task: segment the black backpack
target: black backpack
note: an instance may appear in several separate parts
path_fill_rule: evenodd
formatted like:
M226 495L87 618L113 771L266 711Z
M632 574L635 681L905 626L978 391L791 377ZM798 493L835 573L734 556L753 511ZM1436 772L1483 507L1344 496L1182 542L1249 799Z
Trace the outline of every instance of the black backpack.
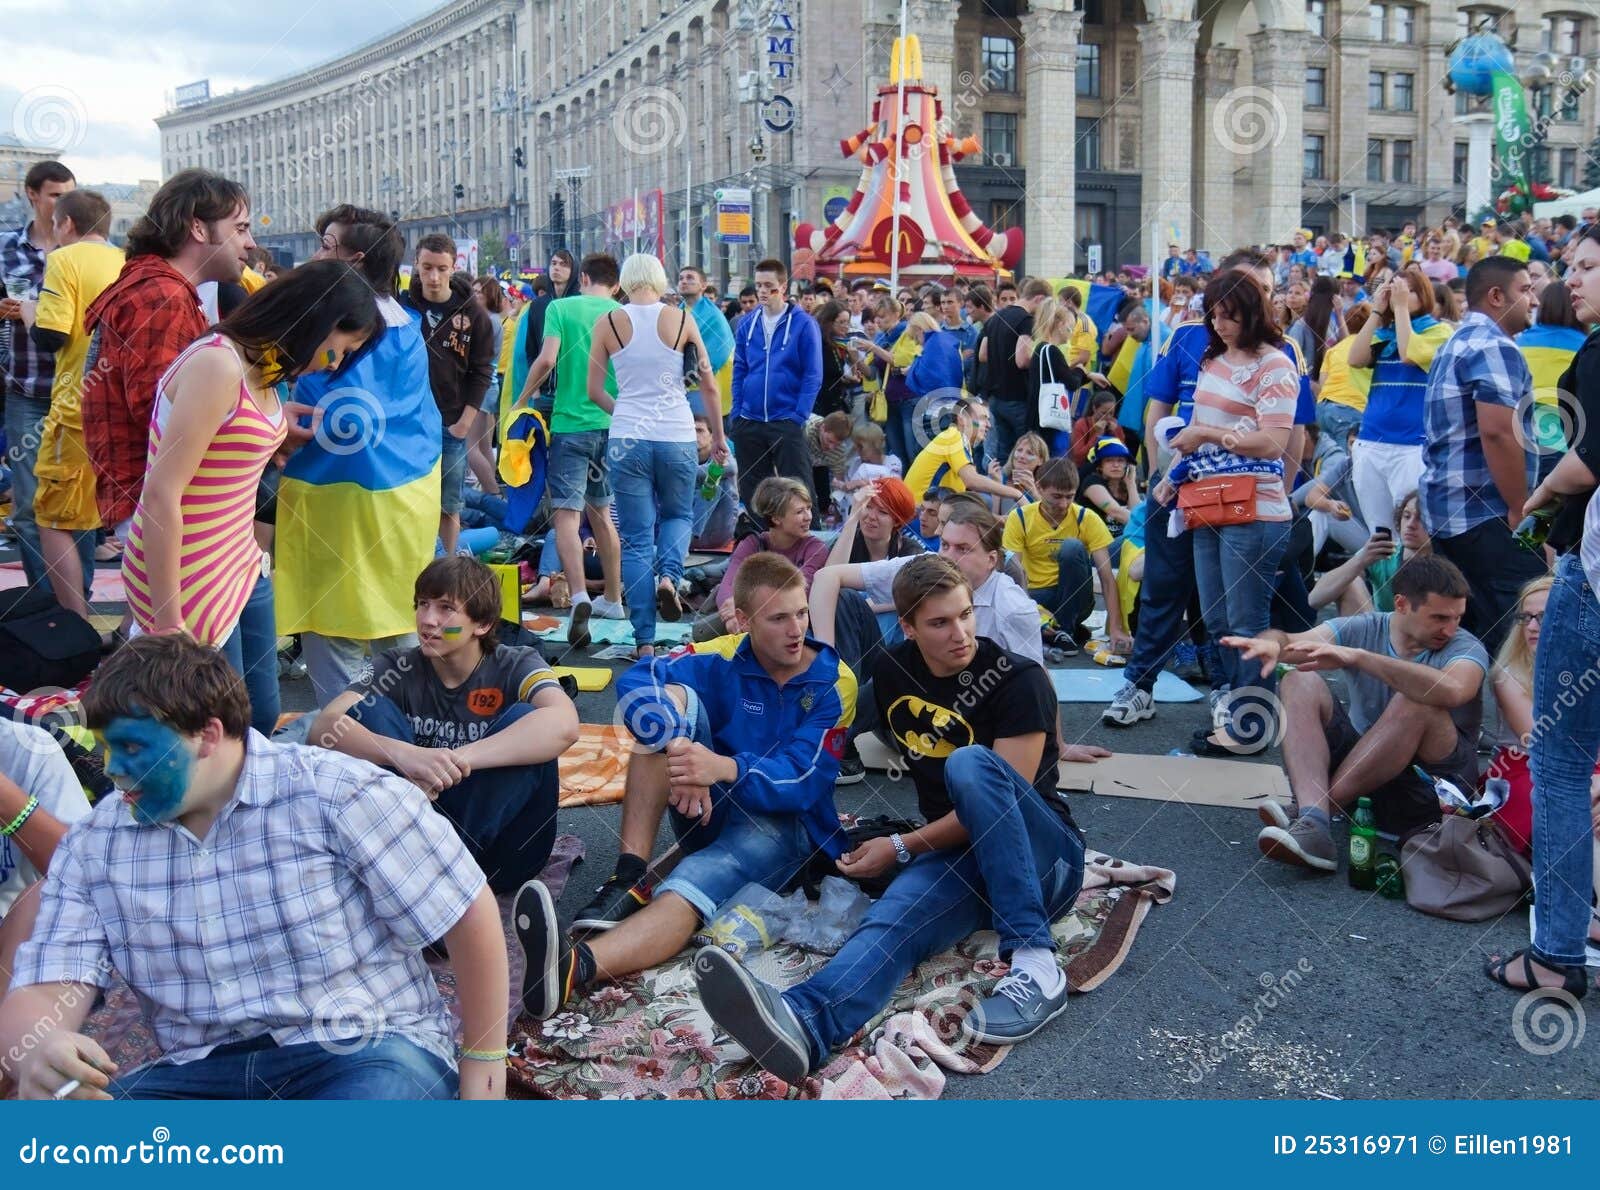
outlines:
M52 596L42 590L20 588L0 592L0 685L23 694L50 687L63 688L73 687L92 672L101 656L101 639L97 630L84 618L62 607Z

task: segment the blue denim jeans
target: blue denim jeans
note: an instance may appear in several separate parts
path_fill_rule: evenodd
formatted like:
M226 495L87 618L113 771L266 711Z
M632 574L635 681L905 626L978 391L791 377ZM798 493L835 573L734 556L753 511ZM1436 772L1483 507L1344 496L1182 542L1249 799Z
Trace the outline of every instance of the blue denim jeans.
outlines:
M920 855L899 873L837 955L816 976L782 993L809 1035L812 1061L817 1065L883 1007L897 986L918 963L981 928L997 930L1002 956L1020 947L1054 947L1049 925L1072 905L1082 885L1084 858L1083 839L992 749L972 744L952 752L944 768L945 783L958 817L972 840L966 847Z
M442 792L432 805L449 819L496 894L516 891L527 880L538 876L548 862L555 840L559 781L556 761L541 764L477 769L458 784ZM409 743L415 742L409 718L390 698L370 692L345 713L375 734ZM514 724L535 710L529 703L515 702L499 714L487 733L491 735Z
M712 919L721 906L730 901L746 884L755 883L777 893L805 867L816 850L800 815L763 815L735 809L714 841L682 859L656 892L675 892L694 907L704 922Z
M1017 439L1028 432L1031 419L1029 405L1027 401L995 401L990 403L992 426L985 443L989 457L999 459L1004 466ZM923 493L913 493L914 498L920 499ZM904 464L908 469L910 464L908 459Z
M270 577L262 576L257 579L234 630L221 646L221 650L231 666L243 676L251 706L251 727L269 738L276 726L281 707L277 655L277 634L272 583Z
M40 441L40 426L49 409L48 400L12 395L6 398L4 421L6 444L6 465L11 474L13 511L10 519L17 539L26 578L30 587L51 591L39 543L39 531L32 513L37 485L34 472ZM86 599L91 595L94 572L94 552L97 536L92 530L74 534L84 578L84 594ZM13 324L17 334L22 324Z
M1185 617L1195 591L1194 532L1186 532L1175 538L1167 536L1171 510L1146 496L1145 571L1140 589L1134 646L1125 672L1126 680L1147 693L1151 692L1162 668L1169 663L1185 632ZM1213 687L1223 685L1220 665L1210 664L1208 668Z
M207 1057L179 1065L156 1063L112 1082L108 1092L114 1099L151 1100L409 1100L454 1099L458 1090L458 1072L432 1053L398 1034L385 1034L350 1052L342 1044L334 1049L312 1042L278 1046L268 1035L217 1047Z
M1344 449L1349 431L1360 426L1363 411L1331 401L1319 401L1316 406L1317 423L1322 433L1332 436L1340 448Z
M606 463L607 430L585 430L551 435L547 463L547 488L552 509L577 510L587 507L603 508L611 502L612 492L608 479Z
M1056 584L1050 587L1029 589L1028 593L1034 601L1051 613L1059 628L1069 632L1083 624L1094 608L1094 591L1090 556L1083 543L1075 538L1061 541L1057 554L1058 572Z
M1534 728L1530 759L1533 783L1534 954L1540 961L1582 967L1594 884L1590 780L1600 748L1600 698L1591 687L1600 655L1600 603L1586 579L1576 553L1559 559L1543 618L1535 663L1533 697Z
M441 512L450 515L459 515L463 506L464 483L467 467L467 439L455 437L446 427L442 433L441 474Z
M691 519L691 548L717 549L732 542L739 509L736 483L725 478L717 484L714 496L708 500L703 496L699 487L695 487ZM700 475L697 468L697 482Z
M1196 527L1187 534L1193 537L1193 566L1206 628L1218 646L1225 635L1255 636L1269 629L1278 562L1287 546L1291 521L1260 521L1217 528ZM1258 664L1244 661L1237 650L1219 647L1219 663L1224 685L1237 690L1252 686L1272 689L1276 681L1261 678ZM1151 578L1147 562L1145 586Z
M617 510L624 591L636 644L653 644L656 632L655 586L658 578L667 578L675 582L682 577L690 537L698 460L695 443L612 438L607 449L607 462Z

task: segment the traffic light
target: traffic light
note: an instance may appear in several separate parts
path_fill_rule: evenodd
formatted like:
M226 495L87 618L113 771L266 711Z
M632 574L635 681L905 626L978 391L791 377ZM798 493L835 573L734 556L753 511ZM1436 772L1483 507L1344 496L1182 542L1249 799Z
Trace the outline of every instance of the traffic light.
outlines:
M456 183L453 189L453 195L455 200L459 202L465 198L465 189L464 184Z
M514 148L513 155L513 163L515 167L522 168L526 167L526 156L523 148L519 146Z

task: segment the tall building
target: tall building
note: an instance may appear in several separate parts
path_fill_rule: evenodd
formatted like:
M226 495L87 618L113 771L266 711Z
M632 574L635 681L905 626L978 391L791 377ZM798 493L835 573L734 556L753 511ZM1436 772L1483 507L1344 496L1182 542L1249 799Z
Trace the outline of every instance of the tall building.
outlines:
M461 0L314 70L161 117L165 168L204 163L239 177L251 188L267 241L304 257L311 249L310 218L336 200L401 212L410 239L425 229L505 238L526 262L542 262L553 248L644 247L705 265L721 279L747 275L760 255L789 255L796 223L820 224L850 195L861 168L839 145L863 127L898 29L899 0ZM1446 46L1487 20L1515 47L1519 71L1548 51L1551 78L1529 96L1542 140L1530 156L1535 173L1556 184L1576 185L1597 123L1597 17L1592 0L1525 0L1523 4L1310 0L911 0L909 29L920 37L926 78L938 86L951 132L979 137L983 152L955 167L961 189L991 229L1024 228L1023 270L1050 275L1085 266L1095 250L1106 265L1149 258L1151 238L1220 251L1246 241L1283 241L1295 227L1355 230L1439 217L1464 203L1467 100L1446 91ZM714 237L718 190L751 190L751 243L731 245Z

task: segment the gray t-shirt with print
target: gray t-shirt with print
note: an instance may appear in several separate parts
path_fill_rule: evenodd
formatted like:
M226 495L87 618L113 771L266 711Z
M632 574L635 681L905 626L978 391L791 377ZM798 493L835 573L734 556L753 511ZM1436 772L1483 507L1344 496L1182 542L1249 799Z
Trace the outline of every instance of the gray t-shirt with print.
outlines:
M1328 622L1337 644L1397 658L1391 639L1390 624L1393 613L1370 612ZM1349 713L1352 724L1362 733L1368 731L1384 711L1395 692L1375 676L1353 670L1344 670L1343 675L1349 698ZM1481 642L1465 630L1458 630L1448 643L1439 651L1426 651L1401 659L1442 671L1456 661L1467 660L1479 666L1487 677L1489 670L1489 658ZM1459 732L1471 740L1477 740L1482 718L1482 699L1477 696L1449 712Z

